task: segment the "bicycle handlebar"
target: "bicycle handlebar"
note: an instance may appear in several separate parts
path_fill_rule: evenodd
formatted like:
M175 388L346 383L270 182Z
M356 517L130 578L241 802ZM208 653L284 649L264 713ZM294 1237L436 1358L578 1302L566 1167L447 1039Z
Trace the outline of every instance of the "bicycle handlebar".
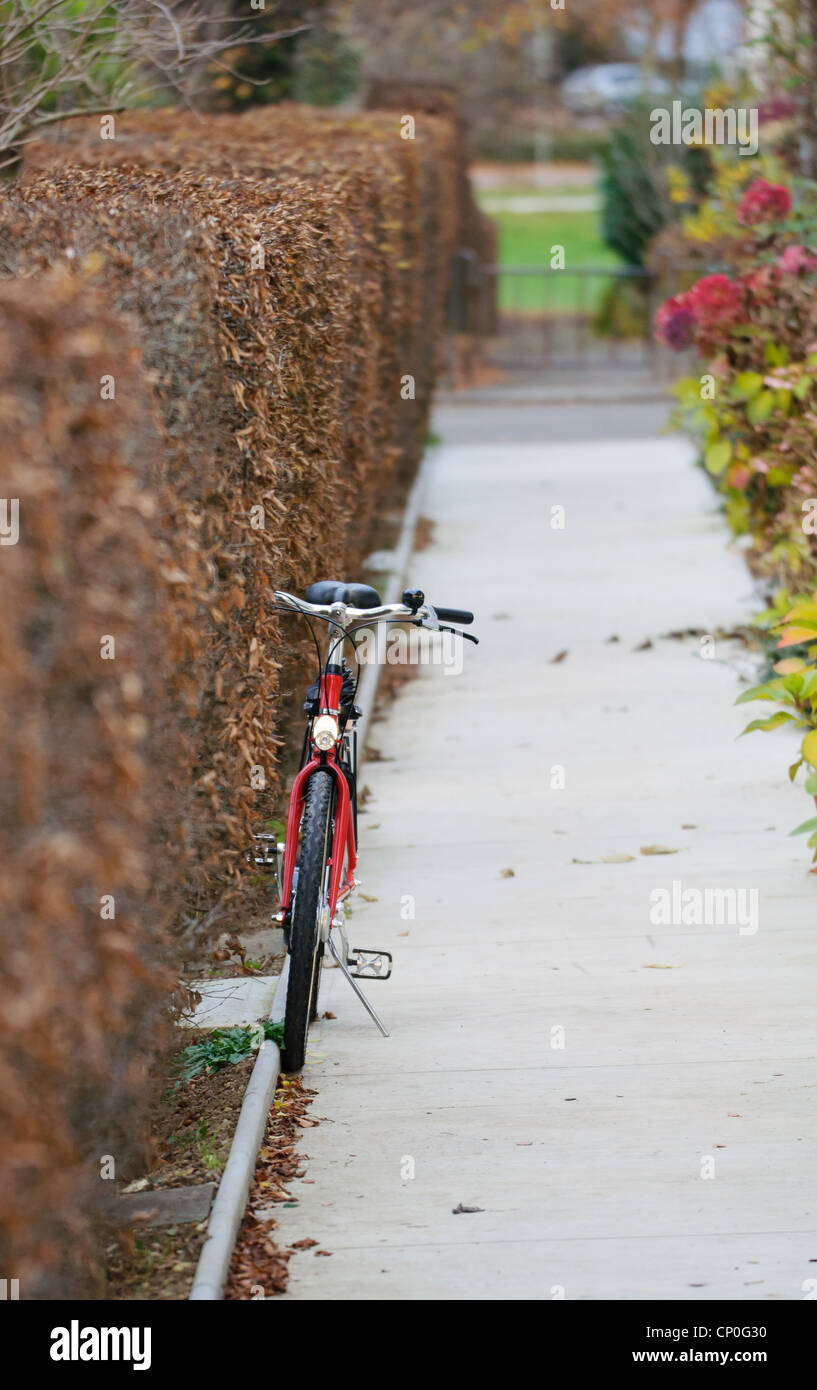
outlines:
M275 597L292 610L328 618L337 617L339 625L342 612L344 623L355 622L364 619L374 620L385 617L408 618L415 616L410 608L401 603L389 604L374 608L360 609L342 603L322 604L314 604L283 591L275 591Z
M413 608L402 602L362 609L338 602L329 604L314 604L283 591L275 591L275 596L284 606L293 610L328 618L336 617L339 626L350 623L362 623L387 618L417 620L429 619L469 624L474 621L474 614L469 611L423 604Z

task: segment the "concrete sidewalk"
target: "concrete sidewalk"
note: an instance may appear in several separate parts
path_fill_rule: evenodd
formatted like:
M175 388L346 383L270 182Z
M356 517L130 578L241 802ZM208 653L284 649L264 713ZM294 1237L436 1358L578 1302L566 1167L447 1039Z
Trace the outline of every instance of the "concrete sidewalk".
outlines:
M692 466L688 445L672 438L494 444L448 442L439 454L425 511L437 520L434 545L415 557L410 579L440 603L473 607L482 644L465 650L462 675L426 669L372 727L371 742L392 760L367 762L361 779L373 793L361 822L363 892L349 930L352 944L390 948L396 957L392 981L368 987L393 1032L382 1041L337 971L325 971L320 1005L337 1016L314 1027L306 1083L319 1091L311 1113L323 1123L303 1133L307 1181L290 1184L297 1206L276 1208L282 1244L312 1237L332 1258L294 1254L288 1299L800 1299L817 1270L814 1025L815 891L803 843L786 835L809 811L803 790L787 786L785 735L735 737L754 711L731 707L740 687L734 643L717 640L714 660L702 659L700 641L661 636L679 629L729 630L758 607L743 561L731 552L708 485ZM757 889L758 929L651 922L651 892L688 888ZM565 529L551 529L555 506L565 507ZM639 849L656 844L678 853L644 856ZM439 428L456 440L456 411Z

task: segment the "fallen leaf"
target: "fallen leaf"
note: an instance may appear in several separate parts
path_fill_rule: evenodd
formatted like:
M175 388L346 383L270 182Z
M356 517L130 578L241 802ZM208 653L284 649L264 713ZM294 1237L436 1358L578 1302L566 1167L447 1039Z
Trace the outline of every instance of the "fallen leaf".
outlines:
M617 853L609 855L602 856L601 863L616 863L633 862L635 857L626 853Z
M568 649L563 649L557 653L554 657L550 659L550 664L559 664L568 656Z
M318 1245L318 1241L313 1238L303 1238L291 1244L290 1248L294 1250L306 1250Z
M680 964L677 965L673 964L660 964L654 963L652 964L648 964L642 967L648 969L660 969L665 970L680 968L684 967Z
M482 1208L464 1205L461 1203L452 1209L452 1214L467 1214L476 1213L484 1211Z
M651 639L646 639L646 640L634 648L632 649L635 651L644 651L652 648L653 644Z
M659 844L655 844L641 847L639 852L643 855L665 855L677 853L679 850L671 848Z
M504 879L505 878L515 877L515 870L512 868L503 868L500 872L500 877Z
M171 584L185 584L189 583L189 577L184 571L177 567L171 566L164 566L161 572L164 579Z

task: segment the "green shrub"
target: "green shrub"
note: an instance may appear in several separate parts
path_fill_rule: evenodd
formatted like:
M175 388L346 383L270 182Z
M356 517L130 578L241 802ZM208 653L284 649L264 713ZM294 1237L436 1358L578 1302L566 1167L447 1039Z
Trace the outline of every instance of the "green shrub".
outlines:
M644 265L648 245L661 229L681 215L684 206L673 199L670 184L670 169L683 169L695 194L703 194L712 172L706 149L675 145L662 146L651 143L649 109L639 104L614 131L601 153L602 229L605 241L629 264Z

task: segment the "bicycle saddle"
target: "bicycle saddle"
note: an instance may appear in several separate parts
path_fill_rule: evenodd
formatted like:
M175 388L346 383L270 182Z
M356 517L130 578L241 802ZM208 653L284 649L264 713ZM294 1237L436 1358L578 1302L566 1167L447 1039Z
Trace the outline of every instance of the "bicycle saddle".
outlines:
M307 602L321 605L339 602L356 608L369 609L380 607L382 603L381 595L372 587L366 584L325 580L314 583L307 588L304 596Z

